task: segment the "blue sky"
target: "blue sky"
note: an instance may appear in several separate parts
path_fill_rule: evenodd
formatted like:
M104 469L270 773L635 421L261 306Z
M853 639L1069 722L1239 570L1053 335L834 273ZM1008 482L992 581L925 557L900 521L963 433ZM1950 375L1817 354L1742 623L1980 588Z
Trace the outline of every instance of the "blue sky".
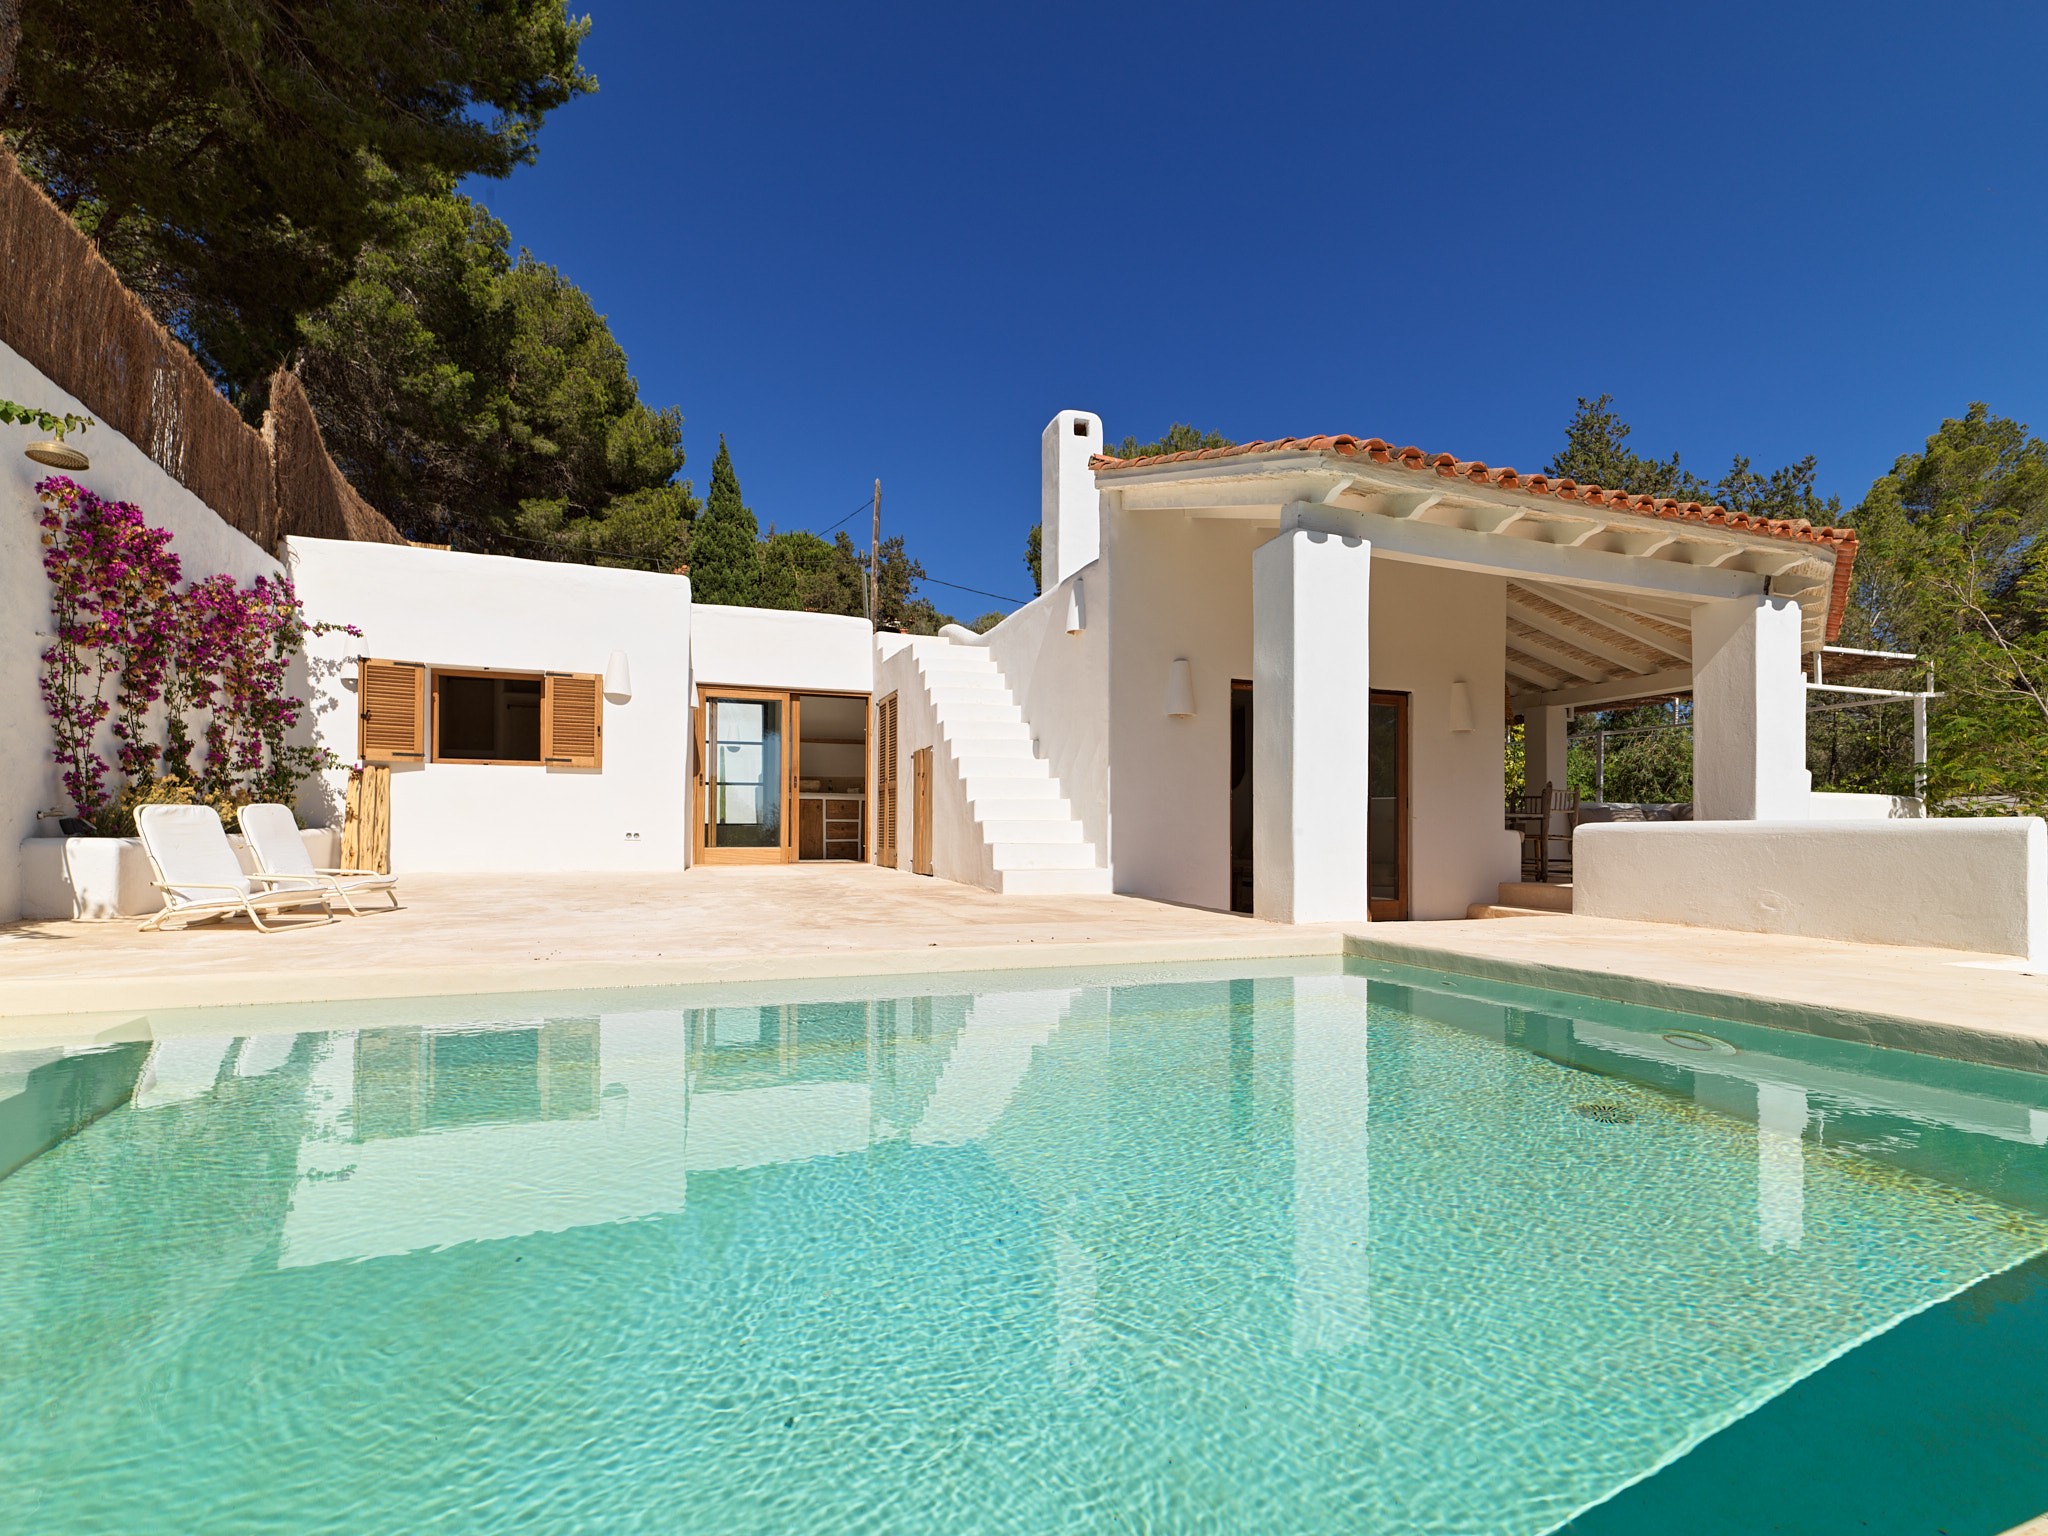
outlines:
M722 431L761 523L824 529L883 481L885 532L902 532L933 577L1020 599L1031 592L1020 549L1037 512L1038 432L1061 407L1100 411L1111 440L1185 420L1237 438L1351 431L1533 470L1551 455L1579 394L1613 393L1643 452L1677 451L1712 476L1738 451L1766 467L1815 452L1823 486L1853 505L1873 478L1971 399L2048 429L2048 6L2011 4L1413 4L1406 6L817 6L596 0L585 58L602 88L549 120L537 165L472 188L526 246L588 289L626 348L650 404L678 404L700 492ZM1005 604L935 586L928 596L963 617Z

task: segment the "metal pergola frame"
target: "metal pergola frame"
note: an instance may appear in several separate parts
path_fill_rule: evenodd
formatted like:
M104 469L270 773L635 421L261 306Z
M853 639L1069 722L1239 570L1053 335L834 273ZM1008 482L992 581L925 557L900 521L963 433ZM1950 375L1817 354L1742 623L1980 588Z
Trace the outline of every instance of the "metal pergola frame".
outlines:
M1942 696L1934 688L1931 666L1923 689L1892 689L1825 682L1825 656L1858 658L1892 664L1889 669L1903 670L1919 663L1918 654L1825 645L1814 657L1814 678L1806 682L1808 715L1910 701L1913 708L1913 778L1915 795L1924 802L1927 782L1927 701ZM1604 771L1607 738L1692 730L1691 723L1674 721L1669 724L1603 729L1593 732L1595 739L1595 801L1604 801ZM1812 695L1817 693L1847 696L1824 702L1813 702ZM1850 666L1850 675L1866 669ZM1677 699L1671 700L1675 714Z

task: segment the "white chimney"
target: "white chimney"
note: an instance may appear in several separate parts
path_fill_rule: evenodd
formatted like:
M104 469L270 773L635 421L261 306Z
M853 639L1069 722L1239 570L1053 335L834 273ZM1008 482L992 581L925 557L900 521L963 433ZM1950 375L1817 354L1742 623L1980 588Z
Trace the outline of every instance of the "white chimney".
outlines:
M1048 424L1042 437L1042 587L1048 591L1100 556L1101 524L1099 499L1089 459L1103 450L1101 419L1083 411L1062 411Z

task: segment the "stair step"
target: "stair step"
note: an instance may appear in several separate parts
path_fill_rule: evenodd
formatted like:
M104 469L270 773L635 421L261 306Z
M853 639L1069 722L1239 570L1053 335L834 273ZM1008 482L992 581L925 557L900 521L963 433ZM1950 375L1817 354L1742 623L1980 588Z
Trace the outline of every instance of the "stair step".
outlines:
M1083 840L1083 828L1064 810L1064 802L1059 802L1060 810L1055 814L995 818L978 816L977 821L984 842L995 845L1035 843L1054 844L1080 844Z
M975 818L984 824L1012 820L1035 820L1045 817L1058 817L1072 820L1071 808L1063 795L1057 793L1049 781L1037 781L1045 792L1035 795L1020 793L969 798L970 808Z
M1093 868L1097 862L1093 843L1009 842L985 841L995 866L1000 871L1024 869L1066 869Z
M992 799L1022 799L1062 793L1043 759L1013 759L988 760L959 766L959 777L964 781L968 801L977 804Z
M1013 732L947 731L945 736L953 758L963 763L972 760L1037 761L1032 741L1028 733L1020 727Z
M1077 869L1049 869L1036 868L1002 870L997 873L997 891L1007 895L1107 895L1112 893L1110 872L1099 868Z
M976 694L970 698L953 698L949 700L934 700L938 706L938 717L947 723L980 723L984 721L998 721L1021 728L1024 723L1024 712L1002 695L992 694Z
M1498 887L1498 905L1511 908L1561 913L1569 913L1574 909L1571 883L1501 882Z

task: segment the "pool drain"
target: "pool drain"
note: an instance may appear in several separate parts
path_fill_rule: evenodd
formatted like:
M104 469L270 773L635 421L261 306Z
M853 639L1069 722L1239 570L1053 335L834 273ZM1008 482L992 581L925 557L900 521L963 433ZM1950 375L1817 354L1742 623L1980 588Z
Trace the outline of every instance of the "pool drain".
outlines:
M1634 1123L1638 1117L1636 1111L1625 1104L1603 1101L1591 1101L1574 1104L1573 1109L1576 1114L1601 1124L1622 1125Z

